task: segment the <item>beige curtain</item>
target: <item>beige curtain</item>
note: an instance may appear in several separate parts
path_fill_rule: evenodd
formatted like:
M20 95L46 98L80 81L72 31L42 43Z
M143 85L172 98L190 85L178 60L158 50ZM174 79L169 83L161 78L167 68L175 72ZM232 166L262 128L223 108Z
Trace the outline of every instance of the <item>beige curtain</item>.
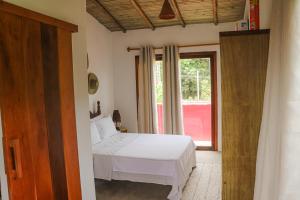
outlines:
M154 69L153 65L155 56L154 57L154 52L152 47L148 46L141 48L141 52L138 73L139 90L138 105L138 131L141 133L158 133L157 122L157 116L155 96L154 81Z
M263 119L262 121L257 159L256 172L255 193L254 200L300 200L300 95L300 58L299 54L300 50L300 0L294 0L287 1L283 0L274 0L273 5L269 59L267 79L265 94Z
M163 97L164 101L163 100L164 122L164 132L167 134L183 134L182 111L181 98L180 75L179 60L179 56L178 47L172 45L163 47L163 78L164 76L163 83L163 87L164 93Z

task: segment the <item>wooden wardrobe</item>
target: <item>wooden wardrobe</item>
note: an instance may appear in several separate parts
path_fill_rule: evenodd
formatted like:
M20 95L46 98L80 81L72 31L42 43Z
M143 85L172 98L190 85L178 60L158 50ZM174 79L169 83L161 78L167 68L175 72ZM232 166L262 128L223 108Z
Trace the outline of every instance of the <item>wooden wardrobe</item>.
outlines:
M262 115L266 75L268 58L269 40L269 30L260 30L258 31L224 32L220 34L221 62L222 94L222 180L223 182L222 193L223 200L253 200L256 166L257 149Z
M7 3L0 1L0 106L2 122L5 166L8 183L10 200L68 200L81 200L81 193L76 132L74 98L72 60L72 41L71 36L72 32L77 32L77 26Z

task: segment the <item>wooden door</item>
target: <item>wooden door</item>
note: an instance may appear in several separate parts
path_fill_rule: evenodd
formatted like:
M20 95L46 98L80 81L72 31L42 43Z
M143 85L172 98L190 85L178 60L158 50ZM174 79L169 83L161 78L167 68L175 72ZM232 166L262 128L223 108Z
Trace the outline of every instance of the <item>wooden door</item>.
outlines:
M0 106L2 118L5 166L8 179L9 195L11 200L57 199L55 200L81 199L75 119L72 71L71 31L46 23L49 18L9 4L0 2Z
M221 50L221 66L222 88L222 146L223 200L253 200L255 178L256 158L257 150L262 114L265 84L268 55L269 41L269 31L264 30L253 32L232 32L220 34Z

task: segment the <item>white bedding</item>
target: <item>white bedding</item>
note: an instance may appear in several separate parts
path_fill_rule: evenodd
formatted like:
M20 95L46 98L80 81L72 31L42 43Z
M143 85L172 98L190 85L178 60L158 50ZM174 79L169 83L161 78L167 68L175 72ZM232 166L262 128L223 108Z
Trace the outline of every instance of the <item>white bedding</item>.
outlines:
M126 180L140 182L154 183L166 185L172 185L172 189L167 199L178 200L181 198L182 190L192 170L196 165L195 150L195 146L191 138L187 136L175 136L165 135L120 133L104 140L100 143L93 145L94 172L95 178L109 180Z

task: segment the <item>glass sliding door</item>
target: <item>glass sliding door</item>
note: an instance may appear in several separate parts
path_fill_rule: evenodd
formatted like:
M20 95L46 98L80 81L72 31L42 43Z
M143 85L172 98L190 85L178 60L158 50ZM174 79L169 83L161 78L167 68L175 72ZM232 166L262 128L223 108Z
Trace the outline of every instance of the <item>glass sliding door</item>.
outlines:
M195 57L197 56L189 57L186 53L186 57L182 56L180 60L181 80L182 99L183 119L185 135L191 136L198 147L211 148L213 144L212 143L212 90L211 61L211 57Z
M164 133L163 120L163 63L161 59L157 59L154 65L154 73L155 91L156 101L157 107L158 131L161 135L162 134Z
M182 97L183 122L185 135L191 136L199 149L216 150L217 144L217 87L216 82L217 78L216 73L216 52L200 52L198 53L180 53L180 62L179 60ZM164 133L163 122L163 63L161 59L161 55L157 55L154 67L155 81L155 92L157 104L158 128L160 133Z

